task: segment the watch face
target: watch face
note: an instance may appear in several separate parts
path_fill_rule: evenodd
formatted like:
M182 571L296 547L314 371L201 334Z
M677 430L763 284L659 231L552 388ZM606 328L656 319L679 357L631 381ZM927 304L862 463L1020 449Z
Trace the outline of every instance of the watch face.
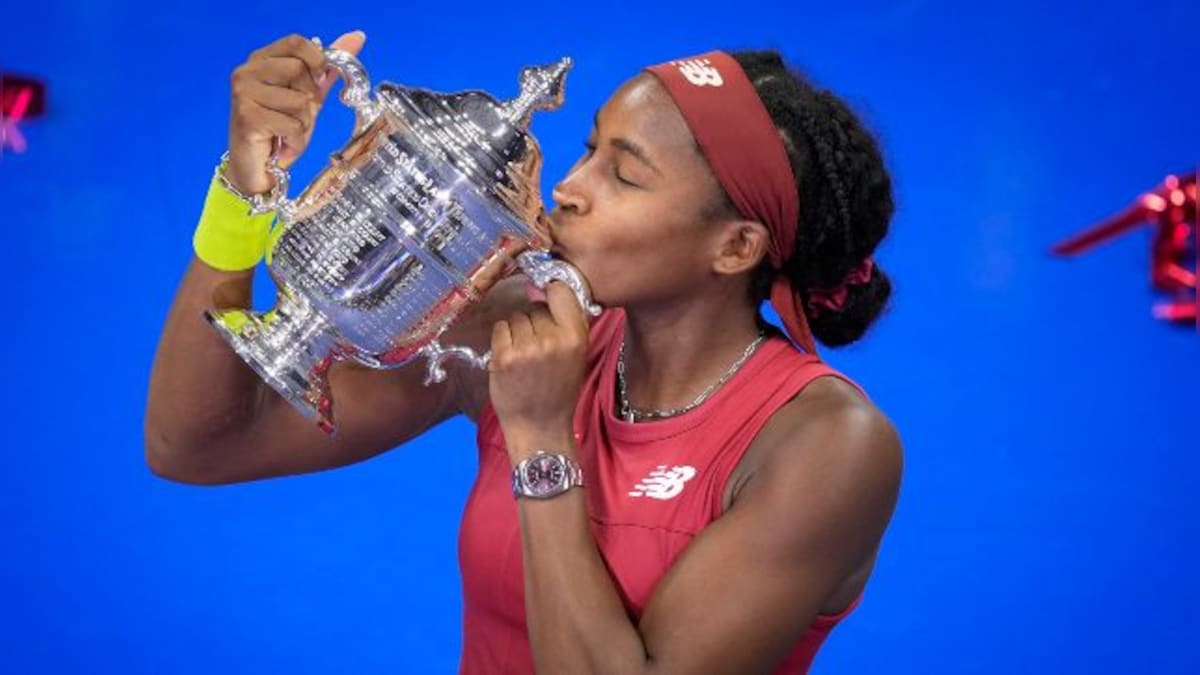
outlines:
M557 457L550 455L540 455L534 457L527 463L524 474L524 481L530 492L536 495L541 495L553 492L563 484L565 476L565 468L563 464Z

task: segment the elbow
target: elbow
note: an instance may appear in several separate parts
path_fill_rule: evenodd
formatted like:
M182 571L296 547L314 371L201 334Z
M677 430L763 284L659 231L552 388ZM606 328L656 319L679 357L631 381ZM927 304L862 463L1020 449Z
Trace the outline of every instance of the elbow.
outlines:
M220 485L229 482L220 479L211 472L202 470L194 459L197 453L195 449L173 440L163 431L147 421L144 432L144 456L147 467L154 476L172 482L189 485L202 486Z
M196 476L181 467L181 463L178 459L178 448L173 446L164 434L152 428L147 424L144 439L144 455L147 467L154 476L168 481L186 484L197 484Z

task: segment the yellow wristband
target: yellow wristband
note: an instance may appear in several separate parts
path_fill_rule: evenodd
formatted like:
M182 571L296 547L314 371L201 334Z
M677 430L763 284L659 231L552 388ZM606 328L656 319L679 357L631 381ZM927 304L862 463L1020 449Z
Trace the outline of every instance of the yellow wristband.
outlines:
M193 238L193 245L197 257L209 266L222 271L242 271L254 268L262 259L267 249L269 232L276 214L250 215L248 204L222 186L219 179L214 176L209 188L202 213Z

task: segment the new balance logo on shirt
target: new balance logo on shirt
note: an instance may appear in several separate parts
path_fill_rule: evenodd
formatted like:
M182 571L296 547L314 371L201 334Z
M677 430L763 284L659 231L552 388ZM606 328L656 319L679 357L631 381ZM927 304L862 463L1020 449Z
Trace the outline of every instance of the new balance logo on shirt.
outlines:
M670 467L666 465L660 465L635 486L628 494L632 497L647 497L660 500L668 500L676 497L683 491L685 484L697 474L695 467L684 465L678 465Z

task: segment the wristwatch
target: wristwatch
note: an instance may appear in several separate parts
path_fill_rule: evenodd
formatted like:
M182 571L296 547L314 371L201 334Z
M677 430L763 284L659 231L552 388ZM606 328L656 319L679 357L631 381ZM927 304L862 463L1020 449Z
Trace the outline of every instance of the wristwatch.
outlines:
M512 472L512 485L514 498L527 497L538 499L546 499L557 496L576 486L583 486L583 470L576 461L562 454L553 454L543 451L539 451L533 455L519 462Z

